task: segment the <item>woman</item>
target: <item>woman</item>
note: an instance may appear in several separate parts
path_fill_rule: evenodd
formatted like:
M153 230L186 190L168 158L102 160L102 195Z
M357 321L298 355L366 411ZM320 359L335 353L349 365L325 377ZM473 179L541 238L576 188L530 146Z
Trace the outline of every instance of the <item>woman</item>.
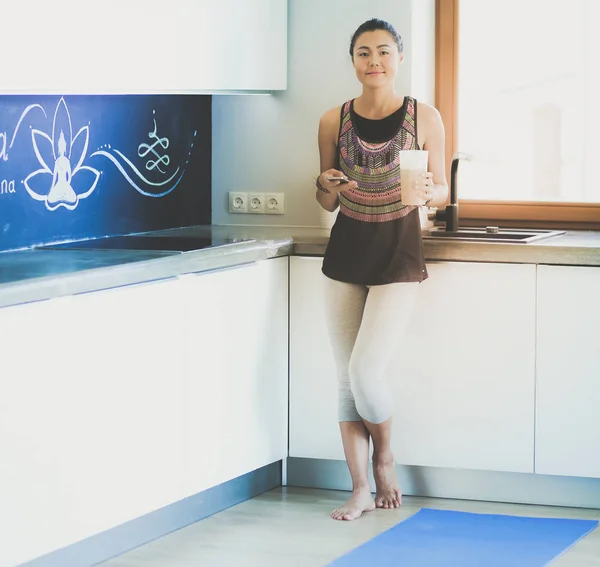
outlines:
M352 36L350 53L357 78L362 84L362 95L325 113L319 122L320 175L317 180L317 200L326 211L340 209L331 233L322 268L325 278L327 322L337 366L339 387L338 408L342 442L353 485L352 497L341 507L333 511L332 518L340 520L352 520L375 508L397 508L401 500L390 443L392 419L391 395L384 381L385 369L401 340L415 302L418 284L428 276L424 261L418 207L401 204L399 152L403 148L428 150L428 171L414 187L429 206L444 206L448 193L444 164L444 128L438 111L433 107L396 93L393 83L403 59L402 39L389 23L374 18L362 24ZM374 500L367 480L370 438L373 442L373 465L376 493ZM347 183L327 178L346 177Z

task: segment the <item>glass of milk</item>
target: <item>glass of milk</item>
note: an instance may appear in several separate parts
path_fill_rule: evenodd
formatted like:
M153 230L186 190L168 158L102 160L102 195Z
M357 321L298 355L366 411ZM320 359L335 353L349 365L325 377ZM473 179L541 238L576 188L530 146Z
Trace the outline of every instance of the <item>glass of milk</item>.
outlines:
M422 174L427 172L428 164L428 151L422 150L400 150L401 203L405 205L415 205L420 206L425 205L425 199L420 197L415 190L415 186L418 181L423 181Z

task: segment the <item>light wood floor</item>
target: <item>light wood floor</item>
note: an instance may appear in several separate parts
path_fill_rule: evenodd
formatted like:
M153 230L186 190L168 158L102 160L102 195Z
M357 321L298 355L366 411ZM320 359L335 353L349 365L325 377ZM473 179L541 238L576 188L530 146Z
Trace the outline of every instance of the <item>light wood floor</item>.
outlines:
M323 567L330 562L417 512L422 507L427 507L484 513L600 520L600 510L577 509L412 497L404 497L402 508L395 510L379 510L372 512L353 522L339 522L329 518L330 511L341 504L349 496L346 492L292 488L278 488L104 563L103 567ZM600 567L600 527L579 542L553 563L553 567Z

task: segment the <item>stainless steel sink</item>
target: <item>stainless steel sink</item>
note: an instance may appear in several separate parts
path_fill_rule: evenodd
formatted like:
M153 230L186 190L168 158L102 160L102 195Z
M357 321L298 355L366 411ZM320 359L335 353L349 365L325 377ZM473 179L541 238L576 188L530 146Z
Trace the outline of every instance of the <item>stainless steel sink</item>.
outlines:
M443 228L439 229L432 229L423 233L423 239L428 240L447 240L468 241L489 242L512 243L528 243L560 235L565 233L565 231L556 230L512 229L504 229L493 227L487 227L483 228L465 228L452 231L445 231Z

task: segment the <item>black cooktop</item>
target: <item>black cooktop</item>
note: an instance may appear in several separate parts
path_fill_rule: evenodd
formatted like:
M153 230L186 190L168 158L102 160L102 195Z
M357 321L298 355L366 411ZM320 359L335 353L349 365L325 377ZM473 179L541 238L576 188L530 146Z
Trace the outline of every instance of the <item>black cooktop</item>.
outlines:
M39 249L91 250L132 250L175 251L184 252L219 246L252 241L252 239L234 238L201 237L183 236L150 236L126 235L57 244L53 244L37 247Z

